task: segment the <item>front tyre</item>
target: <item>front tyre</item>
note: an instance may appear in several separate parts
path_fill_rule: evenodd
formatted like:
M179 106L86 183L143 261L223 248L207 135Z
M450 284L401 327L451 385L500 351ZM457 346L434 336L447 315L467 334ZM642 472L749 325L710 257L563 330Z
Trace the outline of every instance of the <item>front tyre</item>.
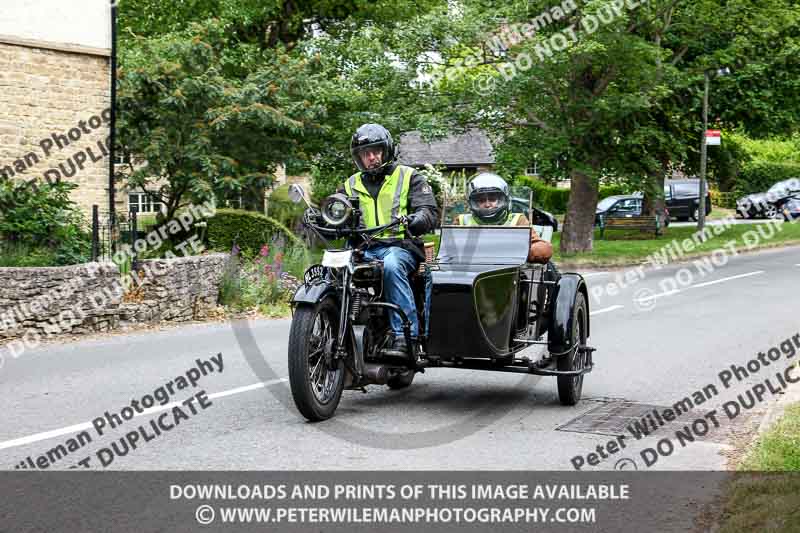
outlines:
M325 420L332 416L338 406L344 386L344 369L342 361L332 359L338 330L338 309L332 298L328 297L316 305L299 305L295 310L290 332L288 352L288 364L290 385L294 401L301 414L311 422Z
M586 302L583 293L578 292L572 312L572 331L571 342L574 347L568 354L558 357L557 362L557 369L561 371L567 371L582 370L586 364L587 354L578 348L587 344L587 324L588 316ZM584 374L576 376L557 376L559 399L562 405L571 406L577 404L581 397Z

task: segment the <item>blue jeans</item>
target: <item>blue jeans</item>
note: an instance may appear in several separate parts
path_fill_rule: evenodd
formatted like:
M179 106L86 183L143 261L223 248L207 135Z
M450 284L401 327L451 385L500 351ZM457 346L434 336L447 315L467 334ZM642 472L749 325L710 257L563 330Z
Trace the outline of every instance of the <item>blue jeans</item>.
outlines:
M417 268L417 262L410 252L398 246L391 246L377 245L365 251L365 258L371 260L383 260L384 266L383 274L384 292L384 299L388 302L399 306L407 316L411 324L411 337L419 337L419 324L413 292L409 282L409 275ZM403 338L402 321L398 313L388 310L391 328L396 338Z

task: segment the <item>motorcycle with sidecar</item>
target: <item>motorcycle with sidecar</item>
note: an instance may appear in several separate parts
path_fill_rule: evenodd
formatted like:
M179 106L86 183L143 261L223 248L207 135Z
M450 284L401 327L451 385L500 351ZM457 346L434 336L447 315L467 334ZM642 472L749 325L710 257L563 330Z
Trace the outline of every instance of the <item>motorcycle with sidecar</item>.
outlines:
M302 188L293 184L289 193L292 201L308 203L302 224L328 244L328 239L347 239L345 248L326 249L320 263L309 267L291 302L293 314L288 349L289 380L294 401L301 414L310 421L321 421L333 416L344 390L364 390L367 385L386 385L393 390L410 386L416 374L433 368L476 369L557 377L559 401L564 405L575 405L581 398L584 375L592 370L594 349L587 345L590 332L588 289L583 277L575 273L560 274L553 266L527 262L531 227L548 240L557 222L547 213L530 208L531 226L468 226L442 225L438 254L431 254L408 279L414 293L420 328L419 339L412 339L409 319L400 307L383 299L383 261L366 260L363 253L380 233L406 223L402 217L376 228L363 228L357 198L338 193L327 197L318 208L307 202ZM392 340L388 313L400 314L409 351L407 358L389 357L381 352ZM521 354L535 344L546 348L537 357Z

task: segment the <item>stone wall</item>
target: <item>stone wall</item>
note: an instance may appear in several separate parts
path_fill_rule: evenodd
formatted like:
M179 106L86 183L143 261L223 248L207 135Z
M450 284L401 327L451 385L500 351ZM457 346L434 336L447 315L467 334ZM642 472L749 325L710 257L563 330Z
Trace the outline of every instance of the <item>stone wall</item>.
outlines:
M219 288L228 254L217 253L169 260L149 260L139 262L137 271L139 282L130 283L127 291L123 289L122 278L116 265L112 263L91 263L73 266L42 268L0 268L0 342L24 338L27 344L58 335L108 331L136 323L176 322L203 319L216 311Z
M114 263L91 263L82 265L40 268L0 268L0 340L7 340L27 335L31 337L86 333L93 331L107 331L118 327L120 296L109 292L120 279L119 270Z
M187 321L207 318L210 312L216 309L219 288L228 254L210 254L206 255L166 260L155 260L139 261L137 272L147 280L136 293L136 302L123 303L120 315L123 325L130 323L154 323L162 321Z
M89 216L92 204L97 204L107 210L108 159L104 154L109 134L108 113L103 116L110 103L110 78L108 57L86 53L68 52L18 45L0 43L0 179L44 179L45 172L53 170L47 175L52 179L59 175L66 181L77 183L80 187L72 192L72 197ZM93 117L100 117L99 126Z

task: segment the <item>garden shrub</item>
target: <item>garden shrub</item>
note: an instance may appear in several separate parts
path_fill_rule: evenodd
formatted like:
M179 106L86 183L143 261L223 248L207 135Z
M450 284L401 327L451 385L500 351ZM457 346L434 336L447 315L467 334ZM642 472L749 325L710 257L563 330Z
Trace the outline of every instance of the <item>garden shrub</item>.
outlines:
M66 182L44 183L33 186L27 183L19 183L6 180L0 182L0 238L5 249L14 251L22 263L28 262L18 254L27 249L37 256L33 262L38 263L43 261L45 256L49 255L51 264L42 266L53 266L74 264L89 261L91 253L91 238L88 225L83 218L78 206L69 198L69 193L78 185Z
M210 248L220 251L230 251L235 243L244 256L255 257L259 252L264 244L270 243L275 235L284 235L287 248L304 247L303 241L292 233L288 228L276 220L259 213L233 209L217 209L215 216L207 220L207 236Z
M519 176L515 182L516 185L530 187L533 192L533 198L534 204L546 211L556 214L562 214L566 212L570 193L570 189L559 188L547 185L538 179L528 176ZM609 196L618 195L629 194L629 192L625 187L618 185L611 185L607 186L601 186L599 192L599 200Z
M737 176L735 182L734 191L738 197L754 193L766 192L772 185L780 181L795 178L800 178L800 164L794 163L782 163L760 160L746 163Z

